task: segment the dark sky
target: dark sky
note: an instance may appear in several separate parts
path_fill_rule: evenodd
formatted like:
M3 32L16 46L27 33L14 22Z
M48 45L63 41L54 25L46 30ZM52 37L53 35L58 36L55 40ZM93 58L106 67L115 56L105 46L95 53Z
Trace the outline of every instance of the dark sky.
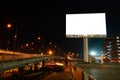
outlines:
M71 13L99 13L105 12L106 14L107 33L108 38L109 37L113 36L120 35L119 30L120 32L120 27L119 29L120 23L120 9L119 4L120 2L109 1L99 0L100 1L96 0L63 0L65 1L59 0L53 1L49 0L47 1L45 0L44 2L42 1L37 2L33 1L23 2L18 1L14 2L9 2L1 3L0 10L0 38L1 40L3 36L8 36L7 34L10 33L9 36L12 35L14 31L14 27L15 29L17 27L19 38L19 42L22 43L27 41L31 41L35 40L36 37L39 36L45 41L43 42L50 42L50 41L56 44L66 52L69 51L73 51L79 53L83 53L83 49L82 38L76 39L67 39L65 36L65 15ZM89 39L89 49L95 50L97 49L99 50L99 54L102 49L102 39ZM4 28L6 23L10 23L13 24L13 29L8 31Z

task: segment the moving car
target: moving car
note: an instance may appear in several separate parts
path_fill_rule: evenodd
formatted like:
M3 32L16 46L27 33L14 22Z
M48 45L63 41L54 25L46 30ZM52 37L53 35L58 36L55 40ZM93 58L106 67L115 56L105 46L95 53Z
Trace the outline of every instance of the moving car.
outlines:
M46 63L45 67L46 65L46 67L51 69L52 71L61 72L59 71L64 71L65 67L63 63L57 62L48 62L50 63Z

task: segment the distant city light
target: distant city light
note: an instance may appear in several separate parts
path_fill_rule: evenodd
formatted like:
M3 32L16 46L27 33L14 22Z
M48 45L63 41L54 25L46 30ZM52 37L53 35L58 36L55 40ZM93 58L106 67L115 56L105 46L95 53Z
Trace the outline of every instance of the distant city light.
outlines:
M28 43L25 44L28 48L29 44Z
M43 55L43 53L40 54Z
M31 42L32 46L34 43L35 42Z
M40 40L42 38L39 37L36 39Z
M16 40L17 36L17 35L15 35L14 37Z
M51 43L53 42L49 42L49 45L53 44Z

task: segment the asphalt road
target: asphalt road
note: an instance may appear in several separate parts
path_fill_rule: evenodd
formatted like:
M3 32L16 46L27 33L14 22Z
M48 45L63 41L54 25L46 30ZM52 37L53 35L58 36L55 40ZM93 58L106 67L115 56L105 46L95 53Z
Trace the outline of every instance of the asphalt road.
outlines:
M50 75L48 75L44 78L41 80L74 80L71 73L70 74L70 70L67 66L63 72L54 72Z
M81 68L87 73L91 75L97 80L120 80L120 64L79 64L80 68Z

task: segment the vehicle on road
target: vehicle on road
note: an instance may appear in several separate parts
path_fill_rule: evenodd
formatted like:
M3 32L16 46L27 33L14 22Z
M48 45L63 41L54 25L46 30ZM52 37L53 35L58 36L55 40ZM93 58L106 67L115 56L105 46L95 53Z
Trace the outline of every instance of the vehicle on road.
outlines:
M61 72L59 71L64 71L65 67L63 63L57 62L49 62L47 63L46 63L45 67L46 65L46 67L51 69L52 71Z

